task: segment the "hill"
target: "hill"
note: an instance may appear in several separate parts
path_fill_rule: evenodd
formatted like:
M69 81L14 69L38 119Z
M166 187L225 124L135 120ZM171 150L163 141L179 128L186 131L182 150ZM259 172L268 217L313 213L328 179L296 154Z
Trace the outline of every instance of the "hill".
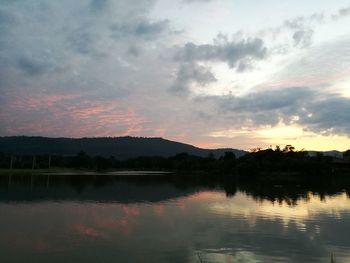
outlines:
M332 151L308 151L309 156L314 157L315 155L316 157L318 153L322 153L324 156L328 156L338 158L342 158L343 154L343 152L334 150Z
M79 151L83 151L92 156L102 155L106 157L113 156L119 159L124 159L141 156L158 156L167 157L175 155L179 153L187 153L193 155L204 157L212 153L217 157L222 156L227 151L233 151L237 157L244 155L245 151L234 149L203 149L191 145L159 138L121 137L86 138L57 138L39 137L17 136L10 136L8 137L0 137L0 152L13 154L28 155L62 155L69 156L76 155Z

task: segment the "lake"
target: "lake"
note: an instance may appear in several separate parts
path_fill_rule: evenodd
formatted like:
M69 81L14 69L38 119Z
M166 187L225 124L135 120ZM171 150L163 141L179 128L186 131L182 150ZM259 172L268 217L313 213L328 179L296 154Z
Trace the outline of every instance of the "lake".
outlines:
M85 177L42 176L4 176L0 178L0 262L51 262L204 262L330 262L331 253L335 254L336 262L350 262L350 206L349 191L340 185L330 186L325 191L320 185L302 186L294 184L285 185L267 183L264 185L256 183L220 182L202 181L197 178L189 183L185 180L171 180L155 178L142 179Z

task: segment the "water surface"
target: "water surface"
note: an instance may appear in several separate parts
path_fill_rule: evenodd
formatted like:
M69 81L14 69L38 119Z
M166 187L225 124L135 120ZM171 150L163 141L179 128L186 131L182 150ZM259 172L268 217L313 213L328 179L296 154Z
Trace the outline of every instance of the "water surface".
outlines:
M209 186L200 183L187 185L160 180L109 180L74 178L49 178L43 177L1 179L0 190L0 262L202 262L330 262L330 252L335 253L338 262L350 262L350 201L346 192L340 189L329 194L305 190L292 192L282 185L273 185L268 192L252 190L248 187L216 185Z

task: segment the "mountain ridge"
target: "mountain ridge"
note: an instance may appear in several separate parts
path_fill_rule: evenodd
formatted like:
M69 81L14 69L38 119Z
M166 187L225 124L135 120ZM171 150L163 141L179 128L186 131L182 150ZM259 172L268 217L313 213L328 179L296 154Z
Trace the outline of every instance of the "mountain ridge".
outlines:
M237 157L244 155L246 151L230 148L208 149L201 148L188 144L174 141L158 137L133 137L129 136L119 137L93 137L75 138L57 137L57 138L38 136L4 136L0 138L0 152L11 154L32 155L45 155L49 154L54 155L76 155L78 152L83 151L92 156L113 156L119 159L124 159L142 156L158 156L167 157L182 153L187 153L193 155L204 157L212 153L215 157L219 157L228 151L234 152Z

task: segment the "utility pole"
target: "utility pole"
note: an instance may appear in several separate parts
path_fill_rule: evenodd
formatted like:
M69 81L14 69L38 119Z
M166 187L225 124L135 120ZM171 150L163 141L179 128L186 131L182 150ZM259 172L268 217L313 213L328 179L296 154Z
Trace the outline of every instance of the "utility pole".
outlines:
M11 154L10 168L11 170L13 168L13 164L14 160L13 156Z
M36 157L37 156L33 155L32 169L33 170L35 168L36 164Z
M331 253L331 263L335 263L335 258L333 253Z
M8 188L10 188L11 183L12 179L11 181L12 177L12 173L10 173L9 176L8 184Z
M48 169L50 169L51 165L51 155L49 155L48 165Z
M50 174L48 173L47 177L46 188L48 189L49 188L50 180Z

